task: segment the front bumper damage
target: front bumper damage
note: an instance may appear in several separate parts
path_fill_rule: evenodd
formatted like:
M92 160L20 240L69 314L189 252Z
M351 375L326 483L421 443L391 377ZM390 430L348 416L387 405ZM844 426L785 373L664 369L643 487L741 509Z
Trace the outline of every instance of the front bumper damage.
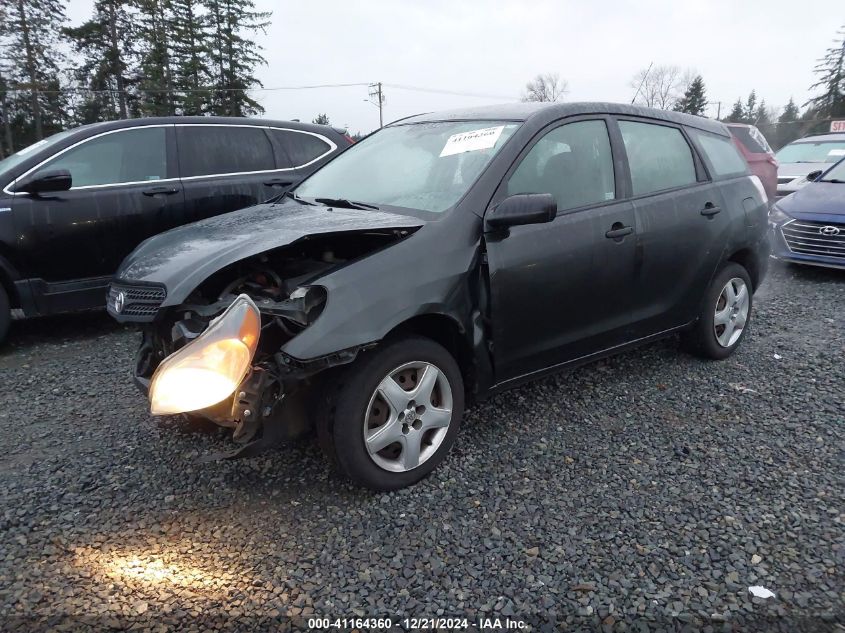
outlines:
M251 457L284 443L305 436L313 426L314 400L318 397L319 377L329 369L353 362L361 351L371 345L362 345L319 358L302 361L279 351L271 355L258 355L246 376L231 396L214 406L199 411L187 412L189 416L201 418L232 430L233 449L204 456L200 461L211 461ZM144 329L141 343L136 356L133 380L140 392L149 399L152 377L158 364L168 355L153 326ZM185 322L177 322L171 329L171 333L182 333L186 328Z

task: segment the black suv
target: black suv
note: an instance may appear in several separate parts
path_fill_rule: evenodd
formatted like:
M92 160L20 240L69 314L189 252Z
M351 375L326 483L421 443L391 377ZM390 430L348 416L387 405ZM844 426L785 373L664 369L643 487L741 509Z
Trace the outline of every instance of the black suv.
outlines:
M344 152L277 201L182 227L148 240L123 262L110 289L109 312L121 322L143 322L144 334L134 373L157 415L191 414L230 428L243 456L315 426L324 448L344 473L361 484L384 491L417 482L444 458L458 431L466 398L479 399L522 382L679 332L690 350L706 358L726 359L744 339L752 314L752 295L765 275L768 256L766 196L721 123L688 115L623 105L567 103L502 106L418 116L389 125Z
M107 283L125 256L144 239L182 224L254 205L275 196L324 164L332 156L352 143L343 132L328 126L235 118L171 117L92 124L56 134L0 162L0 342L7 332L12 309L18 309L27 317L103 306Z

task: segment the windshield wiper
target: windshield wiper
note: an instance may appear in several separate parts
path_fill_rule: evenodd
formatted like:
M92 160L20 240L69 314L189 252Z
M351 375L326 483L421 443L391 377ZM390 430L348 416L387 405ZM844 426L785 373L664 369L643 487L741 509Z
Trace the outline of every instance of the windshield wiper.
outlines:
M841 184L845 184L845 180L843 180L836 178L832 178L834 179L823 179L817 182L825 182Z
M342 198L325 198L321 197L319 198L314 198L314 201L329 206L333 206L352 209L368 209L379 210L379 207L368 203L347 200Z

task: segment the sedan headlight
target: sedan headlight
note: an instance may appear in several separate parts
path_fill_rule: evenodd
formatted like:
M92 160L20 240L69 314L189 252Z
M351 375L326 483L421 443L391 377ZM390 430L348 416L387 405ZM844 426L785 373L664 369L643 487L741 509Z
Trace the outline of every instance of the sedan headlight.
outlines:
M768 219L769 223L773 224L777 224L791 219L791 216L790 216L784 212L775 204L770 209L768 215Z
M151 412L155 415L165 415L200 410L221 402L232 394L247 374L257 347L261 328L261 318L259 310L247 295L241 294L221 315L212 321L207 329L198 337L162 361L153 375L150 388Z

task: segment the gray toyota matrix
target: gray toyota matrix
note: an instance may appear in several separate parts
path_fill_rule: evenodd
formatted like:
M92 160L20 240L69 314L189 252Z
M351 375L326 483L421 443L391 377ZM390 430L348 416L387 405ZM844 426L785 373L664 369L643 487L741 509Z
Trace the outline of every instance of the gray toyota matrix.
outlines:
M233 456L247 455L315 428L323 448L347 477L374 490L391 490L412 484L433 470L446 456L458 432L465 404L528 380L679 332L687 349L705 358L724 359L735 350L748 330L754 292L765 274L769 254L765 192L733 145L728 130L719 122L672 112L603 103L509 105L416 116L393 123L343 152L292 190L266 203L171 230L143 242L123 263L109 289L108 310L118 321L142 323L143 337L135 366L136 381L149 398L152 414L198 416L232 429Z

